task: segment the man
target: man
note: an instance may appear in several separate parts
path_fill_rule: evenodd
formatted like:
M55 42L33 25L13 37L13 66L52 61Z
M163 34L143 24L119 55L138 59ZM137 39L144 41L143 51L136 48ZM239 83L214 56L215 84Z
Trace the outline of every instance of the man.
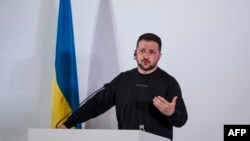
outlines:
M176 79L160 68L159 68L157 64L162 54L161 49L162 43L160 38L156 35L152 33L145 33L138 38L136 49L134 53L134 59L137 61L138 67L121 73L117 76L109 83L105 85L103 89L96 94L69 117L69 119L57 128L70 128L74 126L78 123L82 123L103 113L110 109L112 106L116 106L116 114L118 122L118 129L136 129L143 128L145 131L171 139L173 139L173 126L180 127L184 125L188 118L186 107L182 95L180 87Z

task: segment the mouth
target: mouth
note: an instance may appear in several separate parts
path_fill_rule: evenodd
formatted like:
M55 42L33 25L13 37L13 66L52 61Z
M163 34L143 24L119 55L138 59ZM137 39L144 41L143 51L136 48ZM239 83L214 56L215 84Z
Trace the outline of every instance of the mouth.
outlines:
M143 61L142 59L142 64L145 65L150 64L150 61L144 59Z

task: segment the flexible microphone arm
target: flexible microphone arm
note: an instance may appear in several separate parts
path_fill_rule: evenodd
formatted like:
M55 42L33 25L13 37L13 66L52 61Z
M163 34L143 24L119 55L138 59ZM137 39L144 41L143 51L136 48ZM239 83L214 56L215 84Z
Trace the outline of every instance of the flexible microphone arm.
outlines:
M107 84L104 85L104 86L90 94L90 95L79 104L80 107L83 105L90 99L98 93L103 90L104 90ZM67 117L74 112L72 111L71 111L65 115L62 119L58 121L55 128L57 128L60 123Z

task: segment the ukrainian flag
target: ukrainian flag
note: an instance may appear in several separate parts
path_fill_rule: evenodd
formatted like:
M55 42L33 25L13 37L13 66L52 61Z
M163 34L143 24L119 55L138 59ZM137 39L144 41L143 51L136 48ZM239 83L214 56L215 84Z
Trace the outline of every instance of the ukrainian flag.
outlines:
M77 74L77 69L75 51L74 44L73 25L72 20L71 5L70 0L60 0L59 9L58 23L57 36L56 48L55 67L55 74L53 82L52 105L52 117L51 124L52 128L56 128L59 121L64 122L67 118L64 117L79 108L79 103L78 83ZM81 128L80 124L74 128Z

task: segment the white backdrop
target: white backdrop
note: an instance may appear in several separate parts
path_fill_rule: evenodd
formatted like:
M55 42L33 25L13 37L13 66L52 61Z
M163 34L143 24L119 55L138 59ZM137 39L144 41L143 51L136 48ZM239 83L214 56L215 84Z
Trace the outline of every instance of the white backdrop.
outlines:
M219 141L223 140L223 124L250 124L250 86L250 57L250 1L246 0L174 0L110 0L113 12L120 71L129 70L137 65L133 59L133 53L138 36L145 32L153 32L159 35L163 41L163 55L158 65L174 76L179 81L188 110L189 120L183 128L174 128L174 141L181 141ZM56 33L58 0L0 0L0 7L0 116L0 141L27 141L27 128L50 128L51 93L52 79L54 68L54 57ZM84 99L87 93L90 55L94 34L100 0L72 0L72 4L78 72L80 99Z

